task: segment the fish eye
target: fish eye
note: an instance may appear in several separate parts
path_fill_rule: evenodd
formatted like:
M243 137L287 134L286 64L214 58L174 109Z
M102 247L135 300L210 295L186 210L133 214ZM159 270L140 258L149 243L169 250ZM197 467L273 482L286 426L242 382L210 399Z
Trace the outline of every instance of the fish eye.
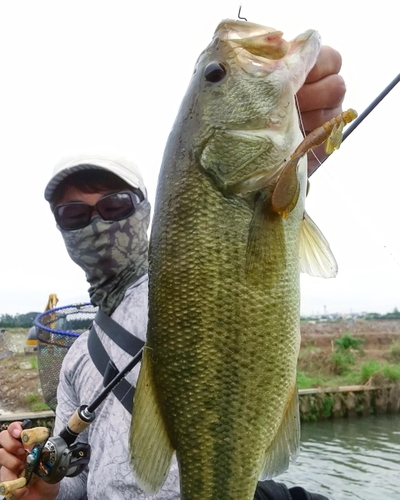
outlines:
M204 75L207 81L214 83L221 81L225 76L227 72L225 67L222 63L216 62L212 62L207 65L204 72Z

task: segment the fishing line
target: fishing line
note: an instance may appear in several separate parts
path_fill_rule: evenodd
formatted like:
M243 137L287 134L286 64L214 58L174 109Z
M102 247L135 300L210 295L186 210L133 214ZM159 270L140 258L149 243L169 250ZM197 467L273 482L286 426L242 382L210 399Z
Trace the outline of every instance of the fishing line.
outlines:
M377 106L389 92L400 82L400 72L390 83L359 116L354 122L347 127L343 135L342 142L354 131L357 127ZM351 208L349 201L352 197L350 196L343 196L343 183L340 184L340 189L331 173L325 168L323 170L331 180L334 187L340 195L341 203L346 203L351 211L353 218L359 211L357 207ZM386 252L400 269L400 262L393 251L386 243L380 243ZM384 238L382 234L378 234L377 227L374 227L374 236L373 240L376 245L378 239L376 236L380 236L381 241L384 242L386 238ZM356 216L362 227L366 229L366 234L371 234L370 229L361 218ZM319 168L327 158L320 161L314 153L315 158L319 161Z
M360 125L362 121L366 118L400 81L400 72L390 83L371 103L358 117L357 119L347 126L343 134L342 143L346 140L349 135ZM295 95L296 105L299 112L299 117L300 127L302 132L304 136L306 135L304 125L302 119L297 97ZM313 170L312 174L326 161L327 157L321 160L317 157L314 151L312 149L312 153L319 164L318 168Z
M295 96L295 104L297 109L298 115L299 124L301 133L302 133L303 137L306 137L306 133L298 100L297 93ZM321 160L319 159L314 150L315 149L311 149L307 154L307 155L311 154L309 155L315 156L314 157L318 164L313 170L311 174L308 175L309 178L322 164Z
M358 126L377 106L389 93L397 84L400 80L400 72L390 83L372 102L358 117L356 120L346 127L344 134L343 132L342 144L346 139ZM320 166L321 166L327 158L325 158L320 162Z
M364 112L360 114L356 120L348 126L343 134L342 143L354 130L369 114L383 99L395 86L400 80L400 72L392 81L377 97L364 111Z

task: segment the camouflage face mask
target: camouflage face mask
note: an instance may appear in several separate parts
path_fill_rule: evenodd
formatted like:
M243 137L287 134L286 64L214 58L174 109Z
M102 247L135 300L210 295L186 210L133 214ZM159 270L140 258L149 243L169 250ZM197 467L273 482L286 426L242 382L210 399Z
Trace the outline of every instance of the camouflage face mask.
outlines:
M89 225L81 229L70 231L65 231L60 229L68 252L72 260L85 271L87 280L90 284L89 293L92 303L101 307L105 313L110 315L121 302L128 287L146 273L148 269L148 245L147 232L150 216L150 203L145 199L137 208L134 214L127 218L120 221L105 221L98 216L93 218Z

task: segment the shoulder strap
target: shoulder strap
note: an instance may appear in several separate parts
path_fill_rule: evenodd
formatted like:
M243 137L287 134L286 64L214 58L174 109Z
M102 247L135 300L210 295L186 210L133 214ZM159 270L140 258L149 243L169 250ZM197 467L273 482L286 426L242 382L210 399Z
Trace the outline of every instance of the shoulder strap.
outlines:
M144 342L129 332L109 316L107 315L99 308L96 314L95 321L97 324L119 347L134 357L143 346Z
M99 309L96 315L95 320L101 329L120 347L133 357L138 353L145 343L133 335ZM103 385L107 386L110 381L118 374L118 370L113 361L111 360L95 330L94 325L89 330L88 345L88 349L92 360L98 370L103 377ZM113 390L114 394L129 413L132 413L133 405L134 388L126 379L122 379Z

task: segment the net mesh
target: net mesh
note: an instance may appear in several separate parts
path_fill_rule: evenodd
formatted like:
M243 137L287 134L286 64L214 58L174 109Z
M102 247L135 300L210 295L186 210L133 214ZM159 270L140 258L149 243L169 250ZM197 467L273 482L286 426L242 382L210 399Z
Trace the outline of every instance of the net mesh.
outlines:
M59 375L63 359L71 346L80 334L88 330L91 325L98 308L90 304L84 303L70 305L49 310L39 315L35 320L35 325L37 330L38 352L37 350L39 372L40 380L44 398L46 403L51 409L55 410L57 403L56 393L59 380Z

